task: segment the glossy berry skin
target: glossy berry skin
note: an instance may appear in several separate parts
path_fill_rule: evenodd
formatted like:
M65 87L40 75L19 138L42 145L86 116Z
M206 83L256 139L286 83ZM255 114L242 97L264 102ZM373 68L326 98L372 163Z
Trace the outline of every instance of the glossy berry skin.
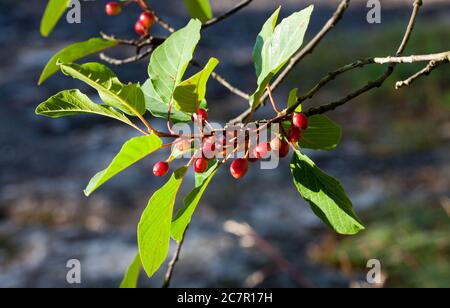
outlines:
M309 125L309 121L307 117L302 113L295 113L293 116L292 120L292 124L296 127L300 128L303 130L307 129Z
M301 139L302 135L301 129L297 127L293 126L292 126L288 133L288 139L289 141L294 143Z
M208 115L206 110L201 108L199 108L196 113L195 112L192 116L192 120L193 122L198 121L203 122L208 120Z
M135 25L135 31L138 35L143 36L147 35L148 33L148 29L139 19Z
M106 4L105 9L107 15L112 16L119 15L122 11L122 6L120 3L114 2L110 2Z
M214 157L216 149L216 143L215 138L205 138L203 142L202 152L205 157L211 159Z
M204 158L199 158L195 160L194 165L194 171L197 173L203 173L207 170L208 166L208 161Z
M254 150L254 157L258 158L259 159L267 158L270 155L271 147L270 143L264 142L262 142L257 145Z
M155 17L152 13L148 12L143 12L140 16L139 21L147 28L149 28L153 26L155 22Z
M162 177L166 175L168 172L169 168L169 164L166 162L159 162L154 165L153 170L154 175L158 177Z
M239 179L245 176L248 170L249 165L247 160L245 159L240 158L233 161L230 167L230 172L232 176L236 179Z
M289 153L290 148L289 144L286 141L282 141L279 150L279 157L282 158L286 157Z

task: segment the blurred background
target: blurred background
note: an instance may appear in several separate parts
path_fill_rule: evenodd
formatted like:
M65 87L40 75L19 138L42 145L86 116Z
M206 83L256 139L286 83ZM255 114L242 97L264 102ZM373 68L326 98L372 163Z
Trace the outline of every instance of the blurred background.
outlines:
M338 236L329 230L314 216L293 185L287 159L277 170L251 170L244 180L237 182L229 176L226 168L219 172L204 196L191 225L172 285L178 287L352 287L365 286L368 259L380 259L383 276L383 287L450 287L450 66L444 66L412 86L398 91L394 90L395 81L403 79L420 69L420 65L401 65L383 87L360 97L329 115L343 126L343 141L335 152L308 152L322 169L342 181L367 229L358 235L349 237ZM134 131L113 121L95 117L72 117L56 120L35 116L34 109L41 102L63 89L78 88L91 95L95 93L76 80L57 74L39 88L37 82L40 72L53 54L69 44L95 36L101 31L134 39L133 25L140 12L137 7L129 7L118 17L106 17L104 10L105 1L82 1L82 23L70 25L63 19L48 40L39 36L39 23L47 1L24 1L0 0L0 93L2 110L0 119L0 287L70 287L66 281L66 261L79 258L82 266L82 287L117 287L128 265L136 253L136 226L141 213L153 191L165 182L152 176L152 164L169 153L149 157L112 180L89 199L81 192L93 174L106 167L125 141L135 135ZM410 14L413 1L382 1L382 24L366 23L366 1L355 1L343 20L321 44L290 76L286 84L275 93L280 104L286 101L289 88L298 87L301 93L307 90L329 71L360 58L392 55L397 48ZM217 71L249 93L254 89L256 82L251 57L252 47L263 22L281 3L283 17L314 2L316 7L306 38L311 38L331 15L339 1L257 0L239 14L204 32L196 56L203 64L212 55L222 60ZM434 53L449 50L450 2L429 0L425 2L406 54ZM383 66L369 66L339 78L307 104L318 104L342 97L383 72ZM245 110L247 102L233 96L212 80L208 88L211 120L221 123ZM151 6L175 27L182 27L188 19L183 6L171 1L150 0ZM123 67L111 67L123 81L146 81L147 60ZM211 0L215 14L220 14L238 2ZM143 277L140 285L151 287L161 286L163 269L149 281ZM120 57L131 56L136 51L119 48L108 53ZM235 234L256 233L262 246ZM192 189L193 175L189 174L180 196ZM268 107L258 113L260 118L271 114ZM99 60L94 57L80 61ZM158 28L156 34L165 33Z

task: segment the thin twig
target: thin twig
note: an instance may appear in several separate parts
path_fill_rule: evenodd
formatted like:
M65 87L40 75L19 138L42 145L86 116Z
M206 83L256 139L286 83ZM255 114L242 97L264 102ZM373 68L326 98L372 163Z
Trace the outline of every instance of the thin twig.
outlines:
M224 14L217 17L211 19L204 23L202 27L204 29L216 24L230 17L235 14L242 9L250 4L253 0L243 0L228 11L224 13Z
M397 64L398 63L391 63L383 74L375 80L369 82L364 86L357 90L349 94L345 97L337 101L324 105L317 107L310 108L306 113L307 116L318 114L322 114L329 111L336 109L336 108L345 104L355 98L369 91L374 88L379 87L392 75ZM407 27L401 43L396 53L396 57L401 56L410 38L416 23L417 18L420 8L423 4L422 0L415 0L413 6L413 10ZM292 107L297 107L301 102L300 100Z
M169 288L173 275L175 267L180 257L181 252L183 244L184 244L185 236L187 232L189 226L187 226L183 234L182 238L178 244L175 252L169 264L167 271L165 275L164 284L163 282L162 288Z
M402 81L397 82L395 86L396 89L399 89L405 86L408 86L418 79L424 76L428 76L433 70L438 68L441 65L449 62L449 61L448 57L439 61L435 61L435 60L429 62L429 64L424 68L418 72L407 79Z
M248 100L250 96L248 93L246 93L230 83L224 77L219 74L215 72L211 73L211 77L234 94L246 100ZM192 65L199 68L202 68L202 65L197 62L198 61L193 60L189 63Z
M154 47L151 47L145 51L134 56L123 59L117 59L109 56L104 53L100 53L100 59L112 65L123 65L133 63L142 59L143 59L153 52Z

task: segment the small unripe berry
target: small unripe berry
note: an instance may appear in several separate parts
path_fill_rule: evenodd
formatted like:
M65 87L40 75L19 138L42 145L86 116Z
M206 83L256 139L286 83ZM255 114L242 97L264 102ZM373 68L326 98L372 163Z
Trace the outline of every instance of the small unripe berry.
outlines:
M179 138L175 141L175 145L176 149L180 151L181 152L185 152L191 149L192 147L192 143L190 140L186 139Z
M136 22L135 27L135 31L138 35L143 36L147 35L148 33L148 29L140 20Z
M120 3L116 2L110 2L106 4L105 9L107 15L112 16L119 15L122 11L122 6Z
M153 26L155 22L155 16L150 12L143 12L140 16L139 20L140 20L143 25L147 28L149 28Z
M302 113L296 113L293 115L292 122L294 126L302 129L303 130L307 129L309 125L309 121L307 117Z
M266 158L270 155L271 147L270 143L265 142L261 142L255 147L254 152L254 157L259 158L257 159L262 159Z
M288 133L288 138L290 142L296 142L302 137L302 133L300 128L293 126L292 126Z
M286 141L283 140L281 143L281 145L279 151L279 157L282 158L286 157L289 153L290 146L289 145Z
M245 159L240 158L235 160L234 160L231 165L230 168L231 175L236 179L240 179L240 178L244 177L248 170L248 161Z
M207 170L208 166L208 161L204 158L199 158L195 160L194 165L194 171L197 173L203 173Z
M169 164L166 162L159 162L155 164L153 168L153 172L155 176L162 177L166 175L169 169Z

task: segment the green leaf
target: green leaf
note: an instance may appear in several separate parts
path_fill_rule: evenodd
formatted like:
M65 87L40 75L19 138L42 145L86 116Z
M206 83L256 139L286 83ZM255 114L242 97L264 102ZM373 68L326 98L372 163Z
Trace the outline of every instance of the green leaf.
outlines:
M54 55L50 60L43 71L40 77L38 84L40 85L48 78L59 70L57 63L59 62L66 63L70 63L87 56L101 51L115 46L119 43L113 40L106 40L99 38L93 38L86 41L76 43L69 46L61 50Z
M293 106L298 102L298 98L297 96L298 92L298 88L295 88L290 91L288 99L288 108L289 108ZM295 110L295 112L299 112L298 113L302 112L302 105L300 104Z
M195 189L188 194L184 200L184 207L178 211L177 215L172 222L171 232L172 236L177 242L181 241L184 235L186 229L189 224L197 206L207 187L211 181L218 169L219 165L217 161L213 164L212 164L206 172L202 174L201 181L197 184Z
M125 289L132 289L137 288L137 286L139 278L142 265L139 254L137 254L130 265L121 283L120 288Z
M338 233L343 234L355 234L364 229L364 227L352 209L352 204L340 183L335 179L328 175L318 168L310 158L297 151L293 156L291 164L291 169L293 176L294 183L300 193L305 200L309 202L315 214L325 222L329 226Z
M279 15L281 9L281 5L271 16L265 23L262 28L262 29L258 35L254 48L253 52L253 56L256 73L257 76L260 76L263 70L263 50L266 42L269 42L273 34Z
M109 68L99 63L87 63L82 65L72 64L60 64L61 70L64 74L71 76L84 82L97 90L101 98L106 104L118 109L130 115L143 115L145 112L145 102L144 95L139 85L130 84L124 85Z
M66 10L71 0L49 0L43 17L41 21L40 31L42 36L47 37L51 32L54 28Z
M211 7L209 1L210 0L183 0L185 5L186 6L191 17L194 18L198 19L203 22L207 21L213 17Z
M335 149L341 140L342 133L341 128L338 124L334 122L324 115L315 115L310 117L309 118L309 127L302 132L302 138L298 145L302 148L307 148L317 150L331 150Z
M151 135L132 138L124 144L121 150L106 169L96 174L91 180L84 192L86 196L90 195L102 185L116 175L155 151L161 148L162 142L160 138L153 134Z
M258 81L258 88L252 96L250 100L250 104L252 108L256 108L260 103L260 98L273 77L280 71L294 54L299 50L303 43L304 36L308 27L310 19L314 6L312 5L305 9L286 18L277 26L273 27L277 20L279 9L271 16L264 26L258 37L253 54Z
M159 118L168 119L168 104L164 103L158 95L154 89L153 85L149 79L142 86L142 90L144 94L146 109L149 110L152 115ZM191 122L191 116L188 114L172 108L171 111L171 121L174 123L182 123Z
M58 118L71 115L92 114L100 115L112 118L131 125L132 123L126 116L111 107L94 103L90 98L76 89L72 90L65 90L53 96L38 106L36 110L36 114L54 118Z
M184 167L175 172L167 183L153 195L142 215L138 228L138 242L140 255L143 266L148 276L151 277L160 267L167 257L170 241L172 216L177 193L188 168Z
M213 71L220 62L215 58L211 58L206 65L204 69L196 74L190 78L184 81L177 86L174 92L174 98L175 104L178 110L191 114L196 112L199 107L201 102L205 99L206 91L206 86L209 79Z
M201 22L198 20L191 20L187 26L179 30L168 37L163 44L156 48L151 57L148 69L151 82L156 93L165 104L169 104L172 100L174 91L176 87L181 81L189 63L192 59L194 50L200 39Z

